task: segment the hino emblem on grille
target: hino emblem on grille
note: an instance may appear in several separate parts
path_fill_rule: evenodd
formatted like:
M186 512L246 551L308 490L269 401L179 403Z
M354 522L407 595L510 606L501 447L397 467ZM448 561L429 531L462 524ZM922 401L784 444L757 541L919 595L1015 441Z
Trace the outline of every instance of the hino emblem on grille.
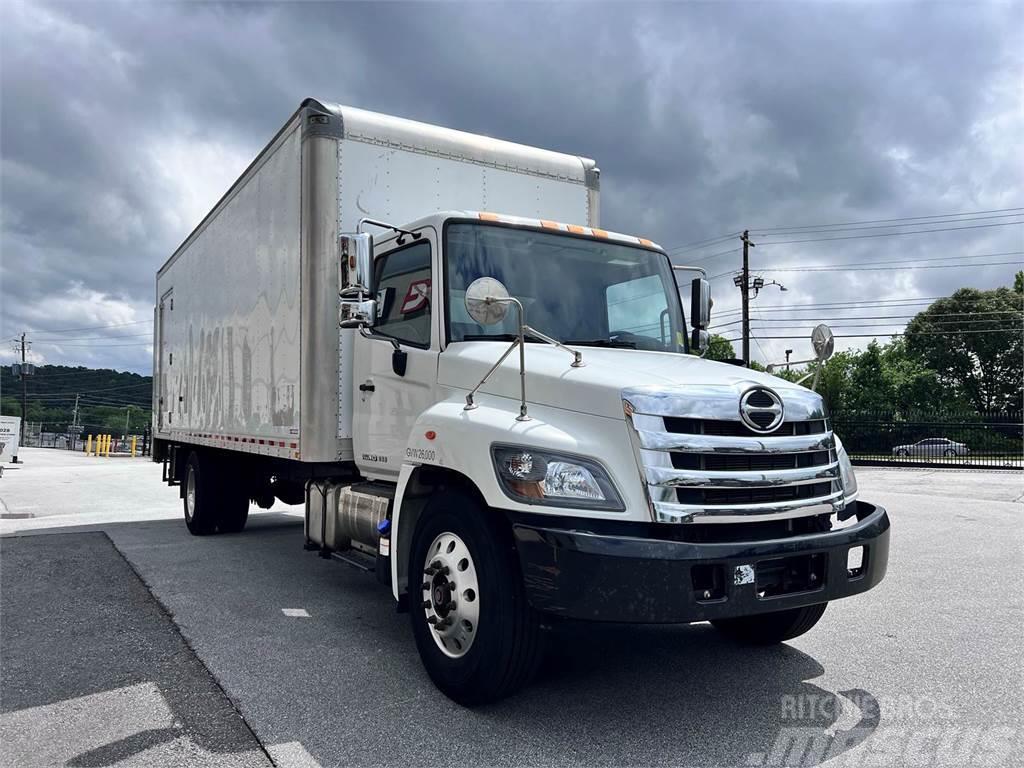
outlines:
M754 387L744 393L740 400L739 412L743 423L755 432L764 433L770 433L776 430L782 424L784 416L784 409L782 401L776 393L766 387Z

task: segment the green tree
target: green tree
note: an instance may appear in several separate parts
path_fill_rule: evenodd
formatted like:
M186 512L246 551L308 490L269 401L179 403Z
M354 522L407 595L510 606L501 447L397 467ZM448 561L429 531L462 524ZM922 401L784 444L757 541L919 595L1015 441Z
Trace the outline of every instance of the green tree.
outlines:
M1018 294L1024 294L1024 270L1017 272L1014 279L1014 292Z
M722 361L737 358L731 342L723 336L716 334L711 334L707 353L703 356L707 359Z
M966 288L958 290L950 297L938 300L913 318L905 330L906 353L934 372L955 397L970 403L978 412L998 410L1019 410L1024 396L1024 335L1022 331L1021 294L1004 287L988 291Z

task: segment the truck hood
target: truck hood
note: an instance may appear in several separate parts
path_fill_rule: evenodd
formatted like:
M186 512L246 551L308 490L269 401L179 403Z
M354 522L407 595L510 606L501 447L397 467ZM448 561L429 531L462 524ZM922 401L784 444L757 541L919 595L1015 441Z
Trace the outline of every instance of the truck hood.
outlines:
M755 384L767 386L782 395L799 392L803 400L810 393L804 388L768 374L736 366L681 354L622 349L581 347L585 366L578 368L571 367L572 357L565 351L546 344L528 343L526 347L526 389L528 402L600 416L623 418L622 391L627 388L646 387L679 391L693 385L695 399L713 389L721 389L723 397L735 392L737 401L742 391ZM452 343L439 357L438 382L442 385L466 391L476 385L507 347L506 342L475 341ZM492 375L478 392L519 400L520 395L519 350L511 354Z

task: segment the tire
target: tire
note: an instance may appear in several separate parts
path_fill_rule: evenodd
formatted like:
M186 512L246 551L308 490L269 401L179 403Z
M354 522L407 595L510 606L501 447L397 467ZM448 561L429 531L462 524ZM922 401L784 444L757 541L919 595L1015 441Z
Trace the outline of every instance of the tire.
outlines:
M943 452L946 457L954 457L957 455L955 450L951 449L947 449Z
M909 451L905 449L901 449L896 452L896 456L898 457L902 457L904 458L909 456Z
M410 552L409 572L409 599L412 630L423 665L434 684L449 698L467 707L503 699L524 685L537 670L543 654L539 616L528 601L509 528L469 493L459 490L447 490L434 494L417 523Z
M771 645L795 638L807 632L820 620L828 604L822 603L805 607L732 619L712 621L712 625L725 634L742 643L754 645Z
M216 529L217 496L211 472L207 472L209 461L201 461L197 451L192 451L188 457L182 482L184 487L183 498L183 507L186 525L190 533L197 536L213 534Z
M186 525L192 535L209 535L215 533L237 533L244 529L248 516L249 498L229 480L228 464L209 455L192 451L187 460L184 479L183 507Z
M223 457L215 466L218 501L216 516L218 531L222 533L237 533L243 530L247 522L250 500L247 489L241 487L235 478L244 476L244 468L235 460Z

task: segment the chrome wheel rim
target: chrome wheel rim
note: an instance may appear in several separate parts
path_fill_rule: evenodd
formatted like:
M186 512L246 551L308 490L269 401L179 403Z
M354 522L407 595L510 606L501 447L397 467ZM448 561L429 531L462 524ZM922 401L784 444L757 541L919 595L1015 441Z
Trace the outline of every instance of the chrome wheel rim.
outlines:
M478 631L479 611L479 592L478 577L472 556L464 541L455 533L443 532L434 539L427 551L423 566L422 607L433 638L440 650L450 658L460 658L470 650Z
M194 515L196 496L195 470L190 466L187 473L185 498L186 502L186 516L191 520Z

